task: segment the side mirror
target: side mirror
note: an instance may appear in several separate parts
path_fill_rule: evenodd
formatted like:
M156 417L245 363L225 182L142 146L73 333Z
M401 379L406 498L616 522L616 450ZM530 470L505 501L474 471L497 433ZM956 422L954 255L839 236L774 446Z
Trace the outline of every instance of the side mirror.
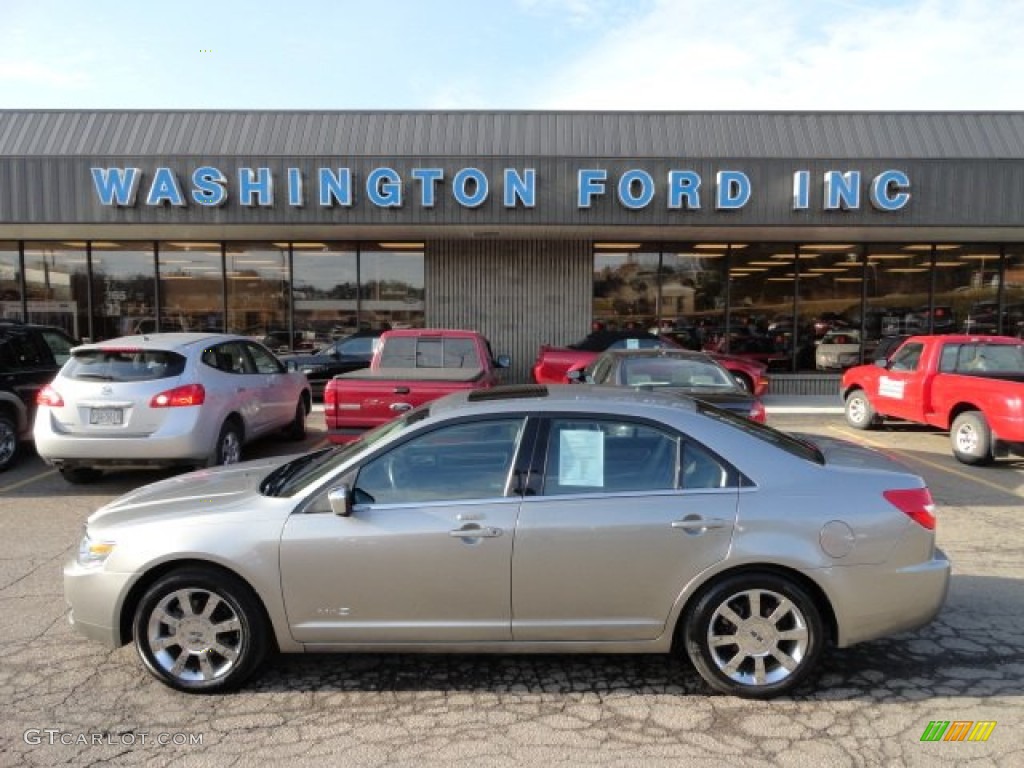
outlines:
M884 358L879 358L874 361L874 365L881 368L886 369L888 368L889 363L888 359Z
M566 372L566 377L570 383L585 383L585 373L583 369L572 369Z
M347 485L342 485L328 490L328 498L329 504L333 513L338 516L345 517L351 516L353 505L352 493Z
M501 355L497 357L495 362L497 367L502 369L511 367L511 358L507 355Z
M285 362L286 371L293 372L298 371L298 367L295 361L289 360Z

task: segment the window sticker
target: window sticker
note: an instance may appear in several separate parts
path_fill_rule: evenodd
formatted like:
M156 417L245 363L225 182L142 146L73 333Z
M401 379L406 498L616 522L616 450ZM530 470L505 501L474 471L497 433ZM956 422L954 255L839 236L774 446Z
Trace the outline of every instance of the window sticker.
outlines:
M640 349L640 339L635 338L631 338L626 340L626 349Z
M891 379L884 376L879 379L879 395L885 397L897 399L904 399L905 382L897 379Z
M604 465L604 433L596 430L562 430L559 435L559 486L575 486L604 487L603 473Z

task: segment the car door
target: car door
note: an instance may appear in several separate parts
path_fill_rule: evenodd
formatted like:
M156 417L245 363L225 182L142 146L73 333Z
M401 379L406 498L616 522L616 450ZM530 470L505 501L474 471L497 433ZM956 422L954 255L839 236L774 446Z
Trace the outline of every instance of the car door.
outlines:
M922 419L924 408L924 381L926 377L919 370L924 344L920 342L906 343L893 355L886 368L878 375L875 405L876 410L889 416L917 421Z
M251 359L250 372L246 374L252 381L259 402L260 424L261 431L272 430L286 425L292 421L299 394L284 365L272 354L259 344L248 342L244 345Z
M659 426L633 420L573 415L551 419L537 440L545 446L543 464L535 463L531 470L531 490L522 502L512 565L513 637L516 641L639 641L655 639L666 631L666 621L681 590L696 575L726 556L734 528L738 497L738 473L711 452ZM543 472L542 486L534 486L533 473Z
M260 433L265 417L262 413L257 383L251 375L252 364L241 341L229 341L207 347L202 353L201 360L206 367L202 374L202 382L208 391L207 399L216 402L218 417L231 413L238 413L242 416L246 437Z
M350 517L331 514L326 498L331 482L314 498L308 508L291 516L284 529L280 554L283 590L290 629L296 641L315 644L492 642L510 640L510 576L513 541L520 500L512 483L514 462L524 443L525 417L509 417L455 423L423 432L373 457L348 474L355 503Z

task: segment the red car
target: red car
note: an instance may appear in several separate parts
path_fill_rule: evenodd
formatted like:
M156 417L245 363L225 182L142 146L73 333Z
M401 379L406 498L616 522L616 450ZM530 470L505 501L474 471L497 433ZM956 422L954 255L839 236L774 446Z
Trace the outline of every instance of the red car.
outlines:
M679 344L669 338L635 330L625 331L614 331L603 330L593 332L581 341L566 347L542 346L532 369L532 377L535 383L566 383L569 369L583 369L602 352L612 349L682 348ZM769 383L766 366L756 361L727 354L711 353L712 357L730 371L744 387L759 397L767 392Z

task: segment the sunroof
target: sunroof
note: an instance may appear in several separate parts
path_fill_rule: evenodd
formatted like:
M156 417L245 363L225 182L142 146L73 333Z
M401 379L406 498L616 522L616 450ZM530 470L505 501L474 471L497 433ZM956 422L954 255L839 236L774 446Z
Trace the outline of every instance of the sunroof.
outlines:
M509 385L485 389L475 390L469 393L467 400L471 402L482 402L496 400L527 398L539 398L548 396L548 387L541 385Z

